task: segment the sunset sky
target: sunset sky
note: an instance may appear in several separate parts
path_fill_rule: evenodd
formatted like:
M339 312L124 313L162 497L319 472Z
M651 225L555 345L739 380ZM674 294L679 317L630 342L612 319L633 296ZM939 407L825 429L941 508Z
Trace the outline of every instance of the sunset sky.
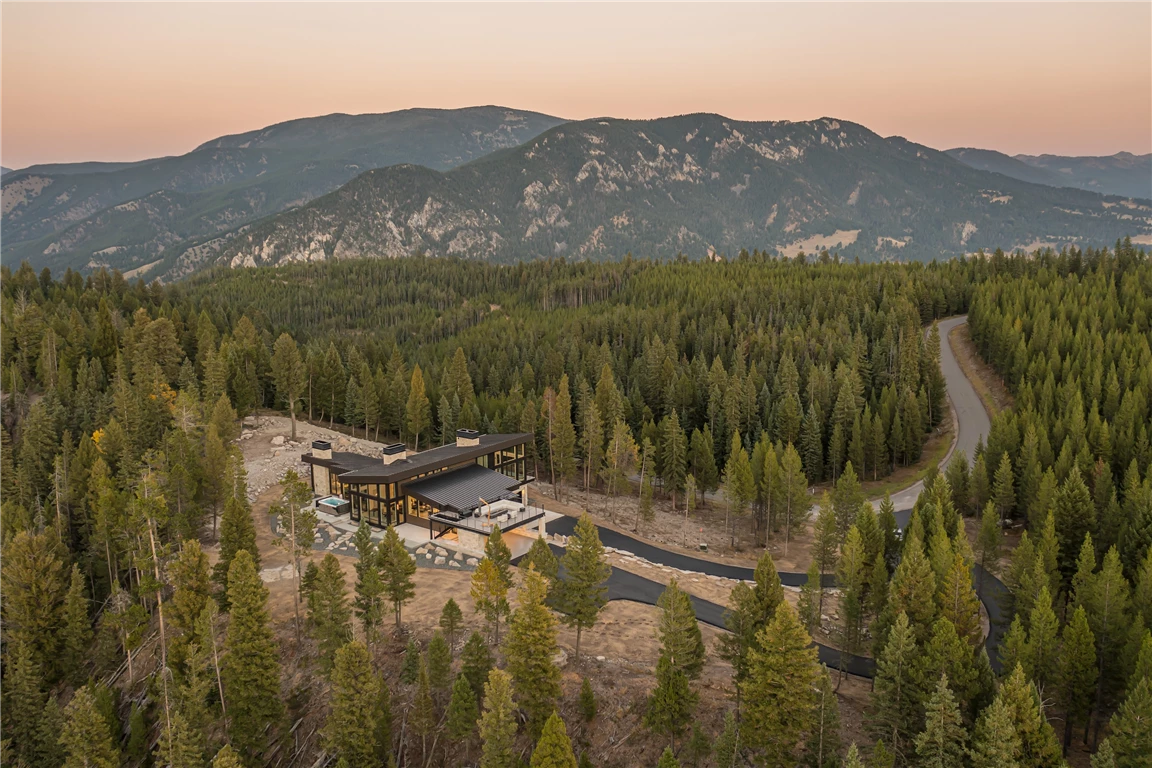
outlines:
M381 112L417 106L442 107L499 104L574 119L603 115L643 119L703 110L745 120L833 117L858 122L886 136L896 134L933 147L976 146L1012 153L1103 154L1152 151L1152 3L900 4L454 4L84 4L3 2L1 163L14 169L41 162L138 159L186 152L208 139L299 117L339 112Z

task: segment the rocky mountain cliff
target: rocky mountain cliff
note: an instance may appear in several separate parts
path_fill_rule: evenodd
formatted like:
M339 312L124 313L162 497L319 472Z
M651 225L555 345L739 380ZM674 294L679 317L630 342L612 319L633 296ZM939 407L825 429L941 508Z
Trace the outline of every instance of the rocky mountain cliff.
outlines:
M508 262L550 256L610 260L631 252L637 256L702 258L712 253L757 248L788 254L830 248L863 259L934 259L985 249L1108 242L1125 235L1146 236L1152 233L1152 204L1025 182L971 168L946 154L899 138L883 138L859 125L833 119L804 122L739 122L715 115L699 114L648 121L601 119L563 124L524 144L444 172L408 165L373 170L307 205L260 222L222 247L220 261L237 266L339 258L390 257L417 252Z
M1100 157L1077 157L1050 155L1022 155L1010 156L996 151L970 148L957 148L946 151L950 156L973 168L999 173L1021 180L1058 187L1070 187L1107 194L1146 199L1152 199L1152 154L1136 155L1126 152Z
M561 122L555 117L498 107L481 107L456 110L415 109L383 114L334 115L296 120L241 134L217 138L184 155L132 163L84 163L35 166L4 175L2 204L5 260L28 259L38 267L90 269L105 265L137 274L186 274L215 253L224 236L256 218L306 203L370 169L401 163L414 163L437 169L448 169L498 149L512 147Z

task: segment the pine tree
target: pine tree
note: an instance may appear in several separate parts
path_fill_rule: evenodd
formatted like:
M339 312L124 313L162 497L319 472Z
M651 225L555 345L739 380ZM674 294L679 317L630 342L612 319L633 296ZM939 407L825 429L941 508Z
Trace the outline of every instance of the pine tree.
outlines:
M526 569L530 564L546 578L549 586L549 596L550 604L555 602L558 595L556 589L559 571L559 561L544 537L536 537L533 542L528 552L518 563L519 569Z
M463 615L461 610L453 598L449 598L445 603L442 609L439 620L439 626L446 636L450 652L455 648L456 637L463 620Z
M789 543L794 533L801 533L806 526L811 507L811 501L807 489L807 479L804 474L800 455L789 442L781 459L780 469L782 502L781 506L785 529L785 556L787 556Z
M461 654L461 673L469 682L478 701L483 697L484 687L494 663L487 645L479 632L473 631L466 643Z
M726 506L726 527L729 531L732 546L735 547L735 533L729 515L742 517L749 503L755 498L756 488L749 457L741 442L739 432L733 432L732 442L724 472L724 479Z
M207 554L203 552L198 539L187 539L182 543L180 551L177 556L169 565L169 575L173 589L170 602L166 604L168 617L174 631L188 635L193 631L196 622L205 608L210 596L209 562Z
M1022 749L1021 741L1015 729L1010 708L998 697L993 703L984 710L977 721L969 756L973 768L1015 768L1020 765L1019 760Z
M703 431L694 430L691 440L689 454L691 471L698 483L699 490L704 494L717 489L719 480L719 474L715 458L715 451L710 429L706 424Z
M407 402L404 410L405 416L404 424L408 437L413 440L414 447L418 452L420 445L420 435L431 426L431 406L425 391L425 383L420 366L416 365L413 369L408 390Z
M226 745L221 748L212 762L212 768L241 768L242 764L238 755L230 745Z
M332 691L328 699L329 704L328 717L324 724L324 743L327 751L347 761L350 768L364 768L377 765L376 758L379 746L376 742L376 726L379 716L381 680L372 669L372 659L363 642L354 641L336 651L332 672Z
M850 462L845 465L843 472L836 481L832 495L832 500L839 540L843 541L848 529L853 523L865 499L856 474Z
M1145 766L1152 765L1152 680L1143 677L1128 694L1126 699L1111 719L1111 733L1109 740L1114 751L1117 766Z
M905 545L901 561L892 577L889 587L889 609L893 615L905 612L918 639L925 639L930 632L936 615L936 590L935 578L931 565L924 555L919 540L912 534Z
M1028 640L1025 653L1025 671L1042 692L1045 688L1047 683L1054 679L1058 658L1058 620L1052 608L1052 603L1047 586L1042 586L1029 618L1028 627Z
M1003 534L1000 525L1000 521L993 504L985 505L977 538L977 562L980 567L977 571L977 590L982 586L985 571L996 574L1002 549Z
M400 629L402 607L414 597L415 586L412 578L416 570L416 563L405 547L403 542L393 526L389 525L379 546L379 558L380 568L384 583L384 593L393 605L396 628Z
M452 659L450 649L442 633L438 630L434 632L428 648L428 669L429 683L434 691L447 691L451 682L451 665Z
M839 547L839 536L837 528L834 508L829 494L825 492L821 499L820 507L814 530L814 538L811 549L811 553L813 560L817 565L821 575L834 571ZM823 594L822 589L818 595L817 611L822 614L823 602Z
M479 768L515 768L517 763L514 751L516 730L515 712L512 697L512 682L508 673L494 668L490 673L485 687L484 702L484 710L479 721L479 730L483 746Z
M435 703L432 697L429 677L427 660L425 656L420 656L418 664L417 687L408 719L408 723L415 735L421 738L421 755L426 764L429 759L427 740L437 725L437 717Z
M84 579L78 565L73 565L71 575L70 585L63 604L63 625L61 629L60 668L65 671L73 685L79 684L84 678L84 661L92 641L93 634L91 621L89 617Z
M531 768L577 768L577 762L564 722L557 712L552 712L545 723L538 741L531 756L530 764Z
M180 709L176 708L171 715L169 727L161 729L160 740L154 755L168 768L203 768L204 764L203 746L204 742L203 735L189 723Z
M247 551L253 560L253 565L258 573L260 569L260 559L256 539L256 533L249 506L243 495L232 495L225 502L223 515L221 519L219 558L214 567L213 580L219 588L218 601L222 611L228 611L230 594L228 578L232 561L240 551Z
M37 747L32 765L56 767L62 765L65 759L65 752L60 737L65 728L64 714L55 695L51 695L46 703L40 715L37 725Z
M716 740L713 750L716 757L717 768L733 768L743 764L741 755L742 751L742 744L740 738L739 726L733 714L730 710L725 715L723 728Z
M768 765L782 765L790 761L803 735L812 725L817 696L815 688L819 673L815 648L811 647L811 638L804 630L790 604L784 602L778 607L772 620L759 634L757 646L750 651L748 679L744 685L743 697L747 703L744 717L746 742L760 754L761 760Z
M18 641L8 645L3 694L4 737L19 760L28 765L35 765L40 743L37 727L46 699L42 671L27 644Z
M504 648L507 670L513 681L518 703L527 715L529 733L538 734L560 695L560 672L553 659L557 651L556 620L544 603L547 586L543 576L529 568L518 592L518 604L510 619L508 636Z
M506 586L510 588L513 582L511 568L511 551L503 540L502 532L498 527L494 527L485 543L484 554L496 567L501 579Z
M666 747L659 760L656 768L680 768L680 763L679 763L670 747Z
M850 747L843 763L844 768L864 768L864 765L862 761L856 744L854 742Z
M810 563L805 582L801 585L797 609L799 619L806 632L814 633L821 623L820 605L822 601L822 591L821 576L817 562L814 558Z
M1000 517L1001 524L1014 514L1016 502L1014 483L1014 476L1010 460L1007 453L1003 453L1000 462L995 474L992 491L992 496L995 506Z
M1116 768L1117 765L1115 753L1111 746L1110 740L1106 738L1100 744L1096 754L1092 755L1091 762L1091 768Z
M645 717L645 724L656 733L668 736L673 747L676 738L690 722L699 696L690 687L688 678L683 670L674 665L670 656L662 653L658 660L656 672L657 685L648 699L648 708Z
M839 768L841 743L840 736L840 718L838 700L826 666L821 665L819 684L819 695L813 708L813 725L805 743L804 764L810 768Z
M597 711L597 701L589 680L586 676L582 680L579 698L579 710L586 722L591 722L595 719Z
M683 489L687 473L687 442L676 409L664 418L661 424L660 445L660 453L661 477L665 491L672 495L673 510L676 508L676 493Z
M499 569L495 562L489 557L484 557L479 563L471 578L470 593L476 612L483 614L489 625L494 643L499 646L500 638L500 619L509 613L509 605L507 600L508 586L501 577Z
M595 625L600 612L607 602L607 589L606 582L611 573L611 567L607 562L596 526L588 515L584 514L579 518L562 559L563 575L560 583L557 604L566 624L576 629L575 657L578 662L582 631Z
M1095 639L1090 628L1084 606L1078 606L1063 630L1059 652L1057 656L1057 697L1065 713L1065 724L1063 747L1066 754L1071 741L1073 723L1082 723L1087 730L1087 718L1092 706L1097 674L1097 665L1095 653Z
M467 742L475 731L479 713L476 695L469 681L464 675L460 674L456 678L452 688L452 692L446 715L446 728L449 738L454 742L462 743Z
M921 668L922 663L916 647L915 634L905 613L901 611L897 616L876 666L876 675L867 718L871 730L891 748L899 760L904 761L911 755L913 738L920 729L925 691Z
M1111 547L1105 555L1099 572L1092 579L1090 589L1090 599L1087 605L1088 621L1097 643L1098 674L1096 696L1093 708L1095 717L1102 717L1106 706L1110 705L1123 685L1122 649L1129 632L1128 604L1129 600L1129 585L1123 574L1120 560L1116 547ZM1113 748L1120 754L1117 742L1113 738Z
M841 649L845 654L855 654L859 649L863 630L864 610L863 601L866 577L864 548L859 529L853 524L848 530L843 544L837 570L837 581L841 589L840 610L842 622L839 630ZM843 659L839 680L843 679Z
M1070 578L1075 571L1080 547L1086 534L1096 534L1096 510L1088 490L1083 481L1078 467L1073 466L1068 476L1060 488L1053 513L1059 546L1059 567L1065 578Z
M688 594L679 587L677 580L672 578L656 603L661 612L657 626L657 637L661 645L661 657L667 657L672 667L683 672L690 681L696 679L704 667L705 649L695 612Z
M963 768L965 761L967 735L964 729L960 712L948 683L947 675L941 675L935 690L925 706L925 729L915 738L915 746L920 765L926 768Z
M559 482L557 486L558 499L564 495L565 481L573 475L575 468L575 457L576 435L572 420L572 411L568 377L565 373L561 378L556 393L553 407L550 411L552 440L549 445L550 460L553 465L556 478Z
M62 621L62 612L69 585L68 575L61 557L58 539L48 532L40 533L20 530L6 542L0 555L4 565L0 572L0 589L5 597L2 604L6 645L13 642L25 644L38 666L50 677L58 661L57 633Z
M704 763L712 753L712 744L708 736L698 723L693 723L692 733L684 747L681 754L686 765L692 768L696 768Z
M380 550L372 538L370 525L364 519L352 539L359 557L354 565L356 573L353 603L356 615L360 620L368 646L372 647L378 638L383 618L385 587L380 568Z
M1026 678L1022 667L1018 665L1002 685L997 697L1008 707L1015 730L1020 739L1021 745L1020 765L1024 768L1038 768L1045 766L1058 765L1061 758L1060 746L1051 727L1042 714L1040 697L1035 687Z
M951 621L943 617L935 622L931 637L924 647L921 659L921 670L926 681L941 674L946 675L959 706L966 709L975 695L978 671L975 665L972 647L966 639L960 637Z
M109 733L107 724L98 710L91 693L86 686L78 689L64 711L64 724L60 734L60 744L65 752L64 768L119 768L120 754Z
M268 591L259 577L254 558L245 550L239 550L228 573L230 616L224 647L225 652L221 672L227 703L229 734L233 747L250 763L255 764L267 743L266 728L279 720L284 710L280 694L280 673L279 652L275 638L270 628L267 607Z
M410 636L406 645L401 667L400 677L402 684L411 685L417 681L421 652L415 638Z
M291 420L291 438L294 442L297 438L296 421L296 407L306 384L307 372L295 341L288 333L282 333L277 339L273 347L273 354L271 360L271 374L276 387L278 399L287 406Z
M326 671L332 668L336 651L351 639L351 610L347 602L344 576L338 560L332 553L328 553L322 561L308 603L308 619L318 646L321 668Z

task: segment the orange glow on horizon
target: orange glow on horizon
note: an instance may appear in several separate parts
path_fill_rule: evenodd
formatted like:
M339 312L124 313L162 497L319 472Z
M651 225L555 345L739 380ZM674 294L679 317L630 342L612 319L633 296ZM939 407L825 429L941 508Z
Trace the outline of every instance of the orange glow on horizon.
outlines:
M934 147L974 146L1014 153L1095 154L1152 152L1152 3L894 4L575 4L35 3L2 3L2 163L13 169L40 162L137 159L185 152L214 137L309 115L497 104L575 119L603 116L650 118L690 112L717 112L741 120L799 120L831 116Z

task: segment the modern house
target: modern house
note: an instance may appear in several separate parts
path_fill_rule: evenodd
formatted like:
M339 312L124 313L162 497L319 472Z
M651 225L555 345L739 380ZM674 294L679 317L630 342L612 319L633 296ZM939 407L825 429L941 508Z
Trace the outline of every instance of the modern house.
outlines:
M473 430L459 429L454 443L411 454L403 444L386 445L378 458L347 452L333 452L329 441L313 441L312 450L301 458L310 465L311 488L325 506L337 510L347 509L352 521L367 520L373 527L414 525L428 529L428 538L456 539L462 548L479 552L494 526L504 532L534 524L539 535L544 533L544 509L528 505L526 484L533 479L526 473L525 448L532 437L529 433L482 435Z

